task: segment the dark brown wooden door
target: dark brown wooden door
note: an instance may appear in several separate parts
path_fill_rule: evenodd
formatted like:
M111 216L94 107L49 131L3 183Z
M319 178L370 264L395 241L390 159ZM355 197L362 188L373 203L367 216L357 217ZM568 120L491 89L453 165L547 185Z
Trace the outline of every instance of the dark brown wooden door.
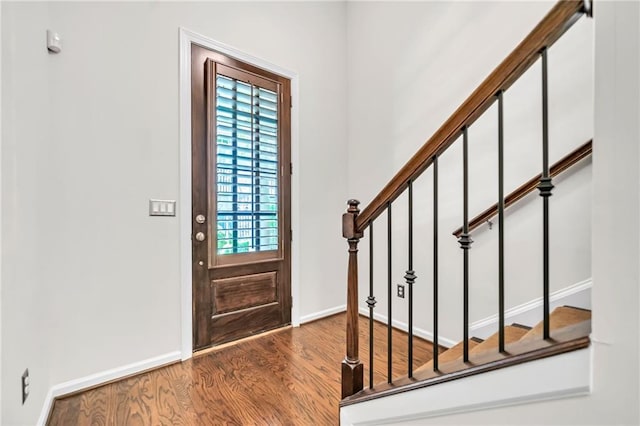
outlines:
M290 188L290 80L199 46L192 44L192 248L193 262L194 350L223 343L288 324L291 320L290 271L291 267Z

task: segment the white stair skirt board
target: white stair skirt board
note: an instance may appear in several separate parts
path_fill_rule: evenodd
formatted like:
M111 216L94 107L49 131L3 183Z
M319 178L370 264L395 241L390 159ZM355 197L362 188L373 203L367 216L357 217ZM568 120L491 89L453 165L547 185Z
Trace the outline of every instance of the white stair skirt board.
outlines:
M45 425L54 402L55 398L100 385L114 380L119 379L170 364L181 359L181 351L176 351L144 360L97 373L81 378L65 382L52 386L49 390L44 402L40 417L37 424L41 426Z
M419 337L431 342L433 341L433 332L417 327L413 327L413 335ZM457 341L439 335L438 345L449 348L458 343ZM408 324L399 320L393 319L392 324L393 327L406 332L408 331ZM374 319L386 324L388 320L387 316L378 313L374 313ZM359 307L359 313L368 318L369 316L369 309L366 307Z
M326 317L339 313L346 311L346 305L341 305L336 307L335 307L316 312L311 314L305 315L300 317L300 324L302 324L317 320Z
M550 311L557 307L567 305L587 309L591 309L591 296L592 278L583 281L554 292L550 294ZM505 325L509 325L513 323L517 323L533 327L542 320L542 312L543 302L542 297L529 302L516 306L505 311ZM470 335L484 339L498 331L498 315L496 314L481 320L470 323Z
M340 409L341 425L374 425L393 424L459 413L512 405L518 405L530 402L589 394L591 385L592 347L525 363L416 390L347 406Z

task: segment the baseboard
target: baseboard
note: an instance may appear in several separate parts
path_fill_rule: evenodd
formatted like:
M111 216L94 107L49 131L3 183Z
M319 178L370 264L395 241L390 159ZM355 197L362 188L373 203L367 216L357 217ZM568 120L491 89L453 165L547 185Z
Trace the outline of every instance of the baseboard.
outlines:
M433 333L422 328L414 327L413 330L414 335L429 341L433 341ZM457 341L444 337L440 335L438 339L438 344L447 348L451 347L458 343ZM408 324L404 322L395 319L391 322L393 327L406 332L408 331ZM374 319L381 322L388 323L388 317L379 313L374 313ZM368 308L364 307L359 307L359 314L368 317L369 313Z
M587 309L591 309L590 298L590 293L592 285L592 278L577 283L557 291L550 293L550 309L553 310L556 306L569 305ZM517 306L516 306L505 311L505 323L510 324L515 322L526 325L532 326L538 323L542 318L542 311L543 301L541 297ZM474 322L470 324L470 334L480 338L486 338L495 333L498 328L498 314Z
M335 307L316 312L311 314L305 315L300 317L300 324L302 324L317 320L322 318L346 311L346 305L341 305Z
M176 351L144 360L108 370L58 384L51 387L48 392L37 425L44 426L46 423L55 399L59 397L98 386L119 379L170 364L181 359L181 351Z
M567 305L590 309L590 293L592 285L592 279L590 278L549 294L551 311L558 306ZM519 323L527 325L535 325L539 320L543 303L542 298L538 298L526 303L516 306L505 311L505 319L507 323ZM484 339L497 332L498 314L470 323L470 335ZM433 342L433 332L414 326L414 335ZM460 341L440 336L438 344L450 348ZM406 332L408 328L408 323L393 319L392 326ZM385 315L378 313L374 313L374 319L384 323L388 321ZM359 306L359 314L369 317L369 311L367 307Z

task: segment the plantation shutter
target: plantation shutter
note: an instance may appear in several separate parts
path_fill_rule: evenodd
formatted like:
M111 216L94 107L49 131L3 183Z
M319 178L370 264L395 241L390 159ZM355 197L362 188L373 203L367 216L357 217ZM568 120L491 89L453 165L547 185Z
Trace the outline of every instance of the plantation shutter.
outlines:
M216 168L216 211L217 255L272 251L279 249L279 226L278 207L279 187L278 116L278 88L275 83L229 67L219 65L216 70L215 136L216 144L215 164Z

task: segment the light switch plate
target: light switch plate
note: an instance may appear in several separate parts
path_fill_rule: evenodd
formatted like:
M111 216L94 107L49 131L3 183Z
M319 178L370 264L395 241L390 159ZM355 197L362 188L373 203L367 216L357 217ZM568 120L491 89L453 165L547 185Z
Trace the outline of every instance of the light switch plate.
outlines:
M149 216L176 216L176 200L167 200L149 199Z

